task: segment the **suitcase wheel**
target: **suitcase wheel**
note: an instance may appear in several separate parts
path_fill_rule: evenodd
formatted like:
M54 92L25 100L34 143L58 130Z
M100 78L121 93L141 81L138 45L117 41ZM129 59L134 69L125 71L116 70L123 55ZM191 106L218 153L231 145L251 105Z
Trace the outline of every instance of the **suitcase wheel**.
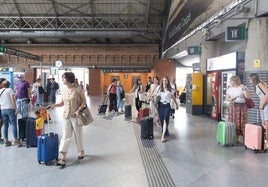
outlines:
M244 145L245 149L247 149L247 147L248 146Z
M38 163L41 164L41 161L38 160Z
M45 162L45 165L48 166L48 162Z
M256 149L254 149L254 153L258 153L258 150Z

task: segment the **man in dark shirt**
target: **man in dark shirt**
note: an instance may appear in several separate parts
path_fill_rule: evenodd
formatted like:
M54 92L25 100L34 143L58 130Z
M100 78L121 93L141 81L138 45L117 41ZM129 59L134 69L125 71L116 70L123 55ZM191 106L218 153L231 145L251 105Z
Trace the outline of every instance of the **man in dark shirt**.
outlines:
M15 89L16 93L16 101L18 112L19 113L21 114L22 118L26 118L28 115L28 101L30 98L30 85L28 81L26 79L25 81L24 75L19 75L19 80L16 85Z
M56 93L59 88L59 86L57 82L55 82L55 78L51 78L50 94L50 99L51 103L55 103L56 101Z

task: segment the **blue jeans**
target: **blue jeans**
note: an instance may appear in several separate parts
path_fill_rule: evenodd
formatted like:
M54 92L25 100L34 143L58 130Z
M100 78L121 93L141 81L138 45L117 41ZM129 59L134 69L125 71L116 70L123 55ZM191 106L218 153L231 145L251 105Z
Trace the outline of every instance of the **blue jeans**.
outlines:
M119 109L124 110L124 103L123 99L118 98L117 101L117 107L118 111Z
M9 121L12 128L12 132L14 140L17 139L17 118L15 114L15 109L3 109L1 110L2 114L4 129L4 139L7 140L8 140L8 135Z
M56 94L57 90L51 90L50 95L50 99L51 103L55 103L56 101Z
M38 93L37 96L36 104L38 105L42 105L43 97L44 94L42 94Z
M17 99L16 102L17 107L18 111L18 114L19 112L22 116L22 118L28 117L28 103L27 99L28 100L27 98L22 98L24 99Z

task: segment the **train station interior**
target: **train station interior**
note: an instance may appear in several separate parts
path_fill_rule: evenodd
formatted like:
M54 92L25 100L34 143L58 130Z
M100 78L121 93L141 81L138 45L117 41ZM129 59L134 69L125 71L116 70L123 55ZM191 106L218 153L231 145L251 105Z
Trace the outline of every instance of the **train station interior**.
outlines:
M64 76L66 72L72 72L83 90L87 106L91 112L93 119L92 124L82 127L84 151L83 158L77 152L75 134L72 136L64 167L56 166L60 158L43 163L38 160L38 146L28 146L26 139L20 140L22 146L7 146L4 136L4 126L1 127L0 147L1 169L0 186L75 186L132 187L221 186L264 186L268 173L268 162L266 150L265 129L259 142L263 145L261 149L247 147L244 135L236 137L235 143L223 145L218 141L218 122L230 123L230 106L233 102L228 100L229 88L232 87L231 78L235 76L239 78L256 106L246 109L246 124L264 124L265 113L259 108L261 103L251 79L251 74L257 74L264 83L268 84L268 55L267 51L268 33L268 5L266 0L172 0L19 0L2 0L0 6L0 77L8 80L17 100L16 90L22 76L28 81L31 91L39 78L46 96L48 79L55 79L59 86L56 93L56 103L52 102L50 95L41 99L41 104L33 103L34 94L30 95L26 110L30 118L36 118L36 111L61 102L66 84ZM142 125L136 103L135 83L140 80L144 90L149 78L157 77L162 83L164 78L175 79L176 87L174 95L179 108L170 116L168 128L170 133L163 142L163 125L153 125L153 138L142 138ZM63 107L53 107L47 110L51 118L44 125L41 134L53 133L58 135L58 142L64 136L63 127L65 123ZM131 105L130 117L126 117L126 110L111 112L109 108L111 98L109 98L110 85L114 79L121 82L125 92L122 106ZM141 100L141 108L150 108L149 117L154 116L146 94L146 100ZM11 122L9 121L8 136L11 142L13 135ZM108 104L108 109L103 113L99 112L101 104ZM17 113L16 118L17 125L24 115ZM0 103L6 103L0 95Z

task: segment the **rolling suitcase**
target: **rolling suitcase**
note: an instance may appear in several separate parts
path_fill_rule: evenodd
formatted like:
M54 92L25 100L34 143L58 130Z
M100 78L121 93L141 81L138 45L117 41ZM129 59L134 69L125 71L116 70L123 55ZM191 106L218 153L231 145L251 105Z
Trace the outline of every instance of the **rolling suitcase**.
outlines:
M22 118L18 119L18 124L19 136L19 140L24 141L24 140L26 137L26 124L27 118Z
M26 144L27 148L32 147L36 147L37 145L36 128L36 118L28 117L26 121Z
M138 118L138 119L140 123L142 119L149 116L149 108L141 108L139 109Z
M130 105L125 105L125 120L133 119L132 118L132 106Z
M108 104L107 106L107 104L108 96L105 96L104 99L103 103L100 105L99 106L98 110L98 114L105 114L106 112Z
M36 136L41 136L43 133L44 123L44 119L41 117L40 117L36 119Z
M141 122L141 138L144 139L152 139L154 138L153 131L153 118L151 117L146 117L142 119Z
M57 133L48 133L38 137L37 142L37 159L39 164L44 163L47 165L50 161L55 160L53 159L58 160L59 139Z
M38 137L37 142L37 160L39 164L44 163L47 165L50 161L55 160L57 161L58 160L59 142L59 138L57 133L49 132L50 128L50 125L48 120L48 128L47 133ZM47 115L49 116L49 112Z
M225 146L232 146L236 144L237 140L236 131L236 127L234 123L221 121L222 122L219 122L217 126L216 139L218 143L219 144Z
M265 146L265 129L262 124L258 124L259 119L258 121L259 115L257 111L257 124L251 124L247 123L245 126L245 138L244 145L246 149L248 148L254 150L255 154L256 153L260 151L265 151L267 150Z

